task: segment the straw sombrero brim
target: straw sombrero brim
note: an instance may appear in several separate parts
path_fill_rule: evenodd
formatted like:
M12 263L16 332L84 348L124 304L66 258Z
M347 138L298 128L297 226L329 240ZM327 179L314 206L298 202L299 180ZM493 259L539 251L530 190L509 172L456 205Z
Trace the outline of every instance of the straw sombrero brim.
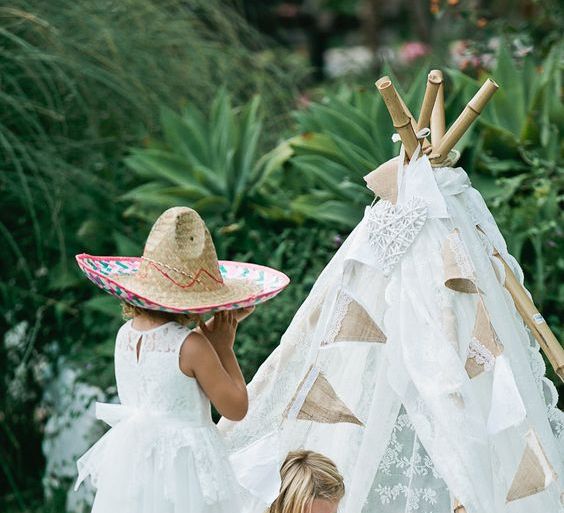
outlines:
M177 313L189 313L200 314L217 311L243 308L262 303L274 297L288 285L290 280L284 273L268 267L255 264L230 261L218 261L219 267L224 283L219 289L200 292L193 292L182 289L175 290L170 288L159 290L136 277L142 258L134 257L112 257L81 254L76 256L79 267L94 284L123 301L142 308Z

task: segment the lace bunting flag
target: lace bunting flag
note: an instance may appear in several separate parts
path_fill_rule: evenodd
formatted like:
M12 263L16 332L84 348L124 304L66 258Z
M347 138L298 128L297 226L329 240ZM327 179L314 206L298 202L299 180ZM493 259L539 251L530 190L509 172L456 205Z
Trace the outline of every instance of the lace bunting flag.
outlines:
M366 310L350 296L344 292L340 292L337 300L333 322L327 334L326 340L322 342L321 346L326 346L336 342L351 342L386 343L386 337L380 328L372 319Z
M493 370L495 363L495 358L502 353L503 347L490 321L483 302L480 300L478 304L476 318L471 340L469 345L467 358L465 366L467 372L470 378L474 378L483 372Z
M403 205L395 205L388 201L381 200L369 210L368 217L369 242L376 254L376 262L385 276L389 275L395 266L410 247L421 230L427 218L427 212L428 208L426 202L420 198L414 197Z
M518 468L514 477L506 498L507 502L515 500L535 494L546 489L557 477L555 472L552 466L549 462L534 430L529 430L525 436L526 440L526 445Z
M449 289L464 293L477 293L478 291L475 281L475 276L472 264L467 254L457 228L449 234L444 243L442 249L442 254L445 277L445 286Z
M286 417L289 419L295 419L306 420L323 423L350 423L362 426L364 425L354 414L338 396L326 377L316 367L312 366L308 371L305 377L300 384L296 393L290 403L286 411Z

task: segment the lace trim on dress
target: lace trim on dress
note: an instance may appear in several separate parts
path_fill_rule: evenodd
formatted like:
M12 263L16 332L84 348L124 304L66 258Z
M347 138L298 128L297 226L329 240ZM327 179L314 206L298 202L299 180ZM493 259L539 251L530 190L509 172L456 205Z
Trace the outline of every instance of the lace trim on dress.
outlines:
M117 349L126 352L136 352L138 341L142 338L141 352L157 352L168 353L177 351L179 344L179 336L184 333L188 334L187 328L178 324L170 322L151 330L143 331L137 330L131 326L131 324L125 326L123 331L117 339L116 344Z

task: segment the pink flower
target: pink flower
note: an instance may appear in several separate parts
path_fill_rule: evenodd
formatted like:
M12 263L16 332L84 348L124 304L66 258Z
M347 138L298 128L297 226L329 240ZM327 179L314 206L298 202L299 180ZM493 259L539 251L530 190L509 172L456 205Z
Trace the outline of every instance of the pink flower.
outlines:
M415 41L405 43L400 47L399 54L399 58L403 63L408 64L416 60L429 54L430 52L430 47L424 43Z

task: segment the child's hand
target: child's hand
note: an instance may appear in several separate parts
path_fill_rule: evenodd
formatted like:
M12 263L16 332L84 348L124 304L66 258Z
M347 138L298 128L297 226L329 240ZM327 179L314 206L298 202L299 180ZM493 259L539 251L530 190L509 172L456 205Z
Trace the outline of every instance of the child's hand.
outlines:
M238 322L236 317L234 311L220 311L215 314L212 320L207 323L201 323L200 328L205 336L206 336L216 351L227 348L231 349L233 348Z
M255 306L249 306L251 307L243 308L234 311L235 317L238 323L245 319L254 312L255 308Z

